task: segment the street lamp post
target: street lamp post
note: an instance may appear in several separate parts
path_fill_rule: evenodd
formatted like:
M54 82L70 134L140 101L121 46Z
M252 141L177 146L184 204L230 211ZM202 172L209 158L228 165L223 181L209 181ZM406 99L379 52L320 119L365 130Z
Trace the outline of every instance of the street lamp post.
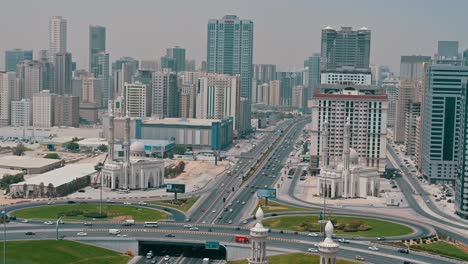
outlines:
M2 212L3 216L3 248L3 263L6 264L6 206L5 204L5 208Z
M59 224L62 219L63 218L59 217L56 222L56 240L59 240Z

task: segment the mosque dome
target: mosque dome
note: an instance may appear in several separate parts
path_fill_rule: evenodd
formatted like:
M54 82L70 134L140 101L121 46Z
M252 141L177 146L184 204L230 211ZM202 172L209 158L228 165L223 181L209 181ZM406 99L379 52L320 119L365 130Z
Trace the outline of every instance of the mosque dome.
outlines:
M257 211L255 216L256 216L257 221L260 223L263 221L264 217L264 213L261 207L259 207Z
M353 164L358 164L359 160L359 155L356 150L355 151L352 147L350 150L350 162Z
M334 228L332 222L329 220L326 225L325 228L325 232L327 236L327 237L331 237L332 233L333 235Z
M134 153L135 152L139 153L144 152L145 152L145 147L143 143L141 142L135 141L137 142L132 143L130 146L130 152Z

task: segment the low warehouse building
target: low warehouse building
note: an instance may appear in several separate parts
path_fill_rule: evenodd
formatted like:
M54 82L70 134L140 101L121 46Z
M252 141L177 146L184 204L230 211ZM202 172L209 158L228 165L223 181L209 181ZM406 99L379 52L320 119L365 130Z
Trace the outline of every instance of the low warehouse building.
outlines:
M0 168L12 170L19 170L24 172L27 174L38 174L42 173L58 168L62 166L62 162L61 160L41 158L32 157L24 156L5 156L0 158Z
M98 172L94 169L95 164L89 163L85 163L81 164L71 164L64 167L41 174L33 176L22 182L10 185L10 193L14 199L20 197L27 198L50 197L64 196L74 192L81 188L89 185L91 181L91 177L95 175Z

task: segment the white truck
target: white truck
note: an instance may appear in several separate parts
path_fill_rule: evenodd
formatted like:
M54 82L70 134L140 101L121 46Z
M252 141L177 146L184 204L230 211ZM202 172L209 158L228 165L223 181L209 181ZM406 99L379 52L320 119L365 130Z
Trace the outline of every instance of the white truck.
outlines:
M123 224L124 226L128 226L135 225L135 220L131 219L127 219Z
M109 229L109 234L112 235L116 235L121 233L122 232L118 229Z

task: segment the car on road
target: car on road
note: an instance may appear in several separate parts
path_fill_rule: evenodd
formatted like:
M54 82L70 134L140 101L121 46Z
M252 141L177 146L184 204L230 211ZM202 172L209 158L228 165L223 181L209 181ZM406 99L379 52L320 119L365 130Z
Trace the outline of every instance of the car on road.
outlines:
M318 237L318 234L316 233L308 233L308 236L313 237Z
M368 249L373 251L377 251L380 249L375 246L369 246Z
M33 232L26 232L25 235L29 235L27 236L31 235L35 235L35 233Z
M164 258L165 262L166 261L170 260L170 256L168 255L167 254Z
M87 236L87 233L83 232L79 232L78 231L77 236Z
M246 224L249 222L246 220L245 220L241 223Z
M28 219L24 219L20 222L23 223L28 223L30 221Z
M149 203L143 202L145 201L141 201L137 204L142 205L146 205Z
M231 208L230 207L229 212L233 212L233 209Z
M199 231L199 228L195 227L192 227L188 230L195 231Z
M46 204L51 205L55 204L55 201L50 201Z
M182 226L185 228L191 228L194 226L190 224L186 224Z
M175 235L170 233L166 234L165 233L165 237L175 237Z
M216 213L216 210L213 210L212 213Z
M306 251L313 253L317 253L320 251L316 248L308 248L308 250Z
M406 248L401 248L397 250L399 251L398 252L402 253L409 254L409 250Z
M122 204L127 205L131 205L133 203L129 202L125 202Z
M45 221L44 224L47 225L52 225L55 224L51 221Z
M355 257L356 260L365 261L365 258L361 256L357 255Z
M338 239L338 242L343 243L350 243L350 240L347 240L343 238Z
M82 225L86 226L90 226L94 225L90 222L84 222L84 224Z
M233 222L234 221L230 220L229 219L228 224L232 224Z
M151 262L151 264L156 264L157 262L156 258L155 260L154 258Z
M240 204L245 205L245 201L241 201L243 202Z
M386 240L386 238L382 236L377 238L380 242L381 241Z

